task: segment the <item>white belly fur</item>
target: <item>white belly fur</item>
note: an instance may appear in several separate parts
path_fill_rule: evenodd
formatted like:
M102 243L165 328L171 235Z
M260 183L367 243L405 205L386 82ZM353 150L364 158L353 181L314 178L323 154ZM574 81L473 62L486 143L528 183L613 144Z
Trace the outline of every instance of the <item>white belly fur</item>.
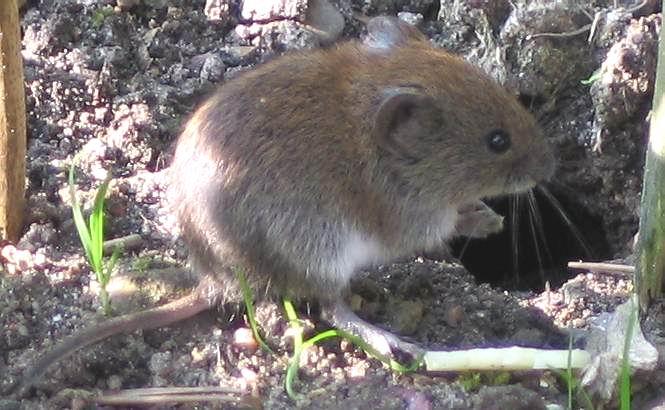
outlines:
M353 229L348 230L343 237L339 251L329 267L329 271L333 272L341 283L347 283L355 272L363 268L388 262L393 258L399 257L420 250L432 249L444 243L453 234L458 214L456 210L446 210L432 216L431 222L424 231L418 233L418 243L404 243L403 253L396 255L389 251L379 239L369 234Z

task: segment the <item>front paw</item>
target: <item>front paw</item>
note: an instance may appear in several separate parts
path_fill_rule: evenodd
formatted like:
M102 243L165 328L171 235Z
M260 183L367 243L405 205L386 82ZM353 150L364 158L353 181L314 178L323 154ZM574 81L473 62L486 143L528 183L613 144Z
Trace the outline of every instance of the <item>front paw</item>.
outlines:
M458 211L459 215L456 225L456 231L457 235L472 238L484 238L492 234L499 232L503 229L503 225L504 217L498 214L481 201L477 201L461 207Z

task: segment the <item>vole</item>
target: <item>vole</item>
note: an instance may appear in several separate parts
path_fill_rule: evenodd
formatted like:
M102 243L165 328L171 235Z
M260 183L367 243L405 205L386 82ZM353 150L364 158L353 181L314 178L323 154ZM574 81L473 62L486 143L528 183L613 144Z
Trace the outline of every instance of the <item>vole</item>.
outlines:
M116 333L165 326L234 298L239 293L233 268L241 268L259 296L264 293L319 301L323 317L335 326L354 333L385 354L394 349L415 353L420 348L358 318L343 301L350 280L360 269L438 247L455 235L485 236L502 228L502 218L481 202L482 198L522 192L551 177L555 166L553 154L532 117L515 98L479 70L459 58L432 46L418 30L395 18L377 17L369 21L364 42L351 41L331 49L295 53L275 59L229 81L198 108L179 137L170 171L171 198L195 270L201 277L198 287L187 296L163 306L106 321L65 340L26 373L24 384L29 385L51 364L78 349Z

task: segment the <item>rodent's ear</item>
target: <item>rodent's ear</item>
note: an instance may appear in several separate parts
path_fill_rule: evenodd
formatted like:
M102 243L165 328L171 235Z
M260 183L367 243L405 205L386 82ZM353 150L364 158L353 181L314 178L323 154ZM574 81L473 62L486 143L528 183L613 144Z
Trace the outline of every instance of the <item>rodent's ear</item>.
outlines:
M433 131L431 119L435 116L434 99L418 87L397 87L385 91L384 97L380 103L374 119L373 130L373 136L379 148L398 158L402 159L410 163L416 163L421 159L422 153L419 153L417 147L419 139Z
M383 16L371 18L367 24L367 29L368 33L363 42L365 46L374 49L381 50L385 50L404 45L411 41L425 41L425 36L415 27L395 17Z

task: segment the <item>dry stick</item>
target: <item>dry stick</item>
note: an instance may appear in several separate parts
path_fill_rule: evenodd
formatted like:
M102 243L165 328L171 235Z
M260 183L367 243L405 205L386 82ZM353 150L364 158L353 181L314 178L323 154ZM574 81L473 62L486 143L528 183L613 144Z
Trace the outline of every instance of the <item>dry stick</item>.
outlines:
M155 388L129 389L114 393L106 394L96 397L92 401L100 405L125 406L142 406L158 404L204 402L233 403L244 408L260 408L261 404L257 399L247 396L242 396L242 390L226 387L177 387Z
M568 268L573 269L582 269L594 272L621 273L624 274L631 274L635 272L634 266L622 264L603 263L589 262L583 262L568 262Z
M17 241L22 228L24 212L26 138L25 97L22 61L20 52L21 48L21 36L20 31L18 9L16 0L0 0L0 238Z
M664 34L662 30L659 37L658 56L653 103L651 114L649 134L649 141L646 155L640 211L639 233L636 252L638 256L636 263L638 267L635 277L636 290L639 297L639 304L643 314L653 299L662 296L665 285L665 205L665 183L665 127L665 43Z
M569 32L557 33L548 32L532 34L527 36L526 39L529 40L536 38L542 37L555 38L564 38L573 37L582 34L586 32L591 29L591 23L581 27L575 30Z
M590 27L589 34L587 38L587 43L592 44L599 22L600 22L602 13L601 12L597 12L594 16Z
M430 372L451 371L465 371L472 370L476 371L497 370L511 371L516 370L551 369L584 368L592 361L589 353L583 350L576 349L570 350L555 350L528 348L513 346L515 347L474 349L459 351L427 351L423 358L426 371Z
M141 245L143 240L141 236L137 234L131 234L126 236L109 240L103 243L103 250L104 254L109 254L113 252L116 247L120 247L124 251L136 249Z

